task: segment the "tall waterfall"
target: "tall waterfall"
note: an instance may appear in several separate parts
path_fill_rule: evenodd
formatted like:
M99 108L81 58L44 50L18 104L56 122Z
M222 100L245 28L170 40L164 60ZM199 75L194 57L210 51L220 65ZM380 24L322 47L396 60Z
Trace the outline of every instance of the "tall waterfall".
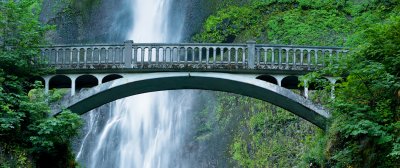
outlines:
M92 111L85 116L87 124L85 130L85 134L79 145L76 158L84 167L95 168L108 168L112 167L133 168L176 167L187 167L179 159L181 154L182 143L185 138L185 132L187 132L190 115L188 112L192 106L193 98L191 91L164 91L137 95L119 100L103 107ZM127 40L132 40L136 43L171 42L179 42L182 36L183 14L171 9L173 0L126 0L130 2L128 7L132 10L133 18L132 27L126 37Z

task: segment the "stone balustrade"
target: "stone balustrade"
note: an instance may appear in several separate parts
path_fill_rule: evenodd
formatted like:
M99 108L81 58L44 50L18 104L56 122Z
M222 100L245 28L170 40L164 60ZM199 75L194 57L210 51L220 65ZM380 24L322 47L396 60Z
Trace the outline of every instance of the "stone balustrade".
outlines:
M234 69L281 70L310 71L323 67L330 63L334 63L338 61L348 53L347 49L336 47L296 46L288 45L278 45L260 44L250 41L245 44L227 44L186 43L174 44L152 43L147 44L141 43L133 43L133 41L127 41L122 44L94 44L72 45L56 45L41 47L41 55L35 58L34 63L41 66L49 66L64 70L73 69L174 69Z

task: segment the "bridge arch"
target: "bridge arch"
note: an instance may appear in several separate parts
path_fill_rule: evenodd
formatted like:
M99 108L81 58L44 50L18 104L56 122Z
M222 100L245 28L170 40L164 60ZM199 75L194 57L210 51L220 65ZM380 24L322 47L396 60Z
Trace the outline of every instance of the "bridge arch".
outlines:
M191 89L195 89L219 91L234 93L259 99L273 104L283 108L307 120L317 126L324 129L326 120L331 116L321 107L315 105L310 101L298 95L287 89L281 87L277 85L262 81L250 75L246 75L206 72L197 73L179 72L159 72L161 73L137 74L133 74L129 76L106 83L79 93L76 95L62 101L52 109L53 115L57 115L63 108L69 108L73 113L82 114L102 105L113 101L122 98L143 93L166 90Z
M298 76L287 76L283 78L281 82L281 86L285 88L292 89L300 89L299 86L300 82Z
M255 78L266 82L267 82L278 85L278 80L274 77L270 75L261 75Z
M52 76L49 81L49 89L58 88L70 88L72 83L72 82L71 78L65 75L54 75L56 76Z
M98 85L99 81L95 76L91 75L84 74L86 75L82 75L76 78L75 82L76 86L76 90L78 90L78 91L83 88L91 88Z
M106 83L117 79L123 78L123 76L118 74L112 74L108 75L104 77L103 76L102 83Z

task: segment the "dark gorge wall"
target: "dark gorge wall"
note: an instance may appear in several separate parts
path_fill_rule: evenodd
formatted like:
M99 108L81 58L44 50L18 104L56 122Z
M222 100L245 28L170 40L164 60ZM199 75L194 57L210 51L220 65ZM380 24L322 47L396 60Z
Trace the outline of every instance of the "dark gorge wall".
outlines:
M43 4L43 8L41 16L41 20L46 23L56 26L56 29L49 33L48 37L52 43L62 44L63 43L93 43L118 42L122 41L131 24L130 19L131 13L127 10L122 10L121 6L129 5L129 1L121 0L117 1L111 0L102 0L89 3L85 0L80 3L74 1L70 2L62 0L44 0ZM125 29L117 27L119 31L112 31L117 28L116 25L122 25L127 28ZM124 24L114 24L118 22L122 23Z
M121 42L125 40L125 36L132 26L132 12L123 7L131 4L131 0L81 0L83 1L73 0L69 1L65 0L44 0L41 17L41 21L56 26L55 30L48 33L48 38L50 42L57 44L84 43L100 43ZM183 10L186 14L184 26L184 41L190 41L192 35L198 32L201 28L204 21L213 10L210 6L207 6L205 2L201 0L175 0L171 12L176 12L178 10ZM178 17L173 15L170 17Z

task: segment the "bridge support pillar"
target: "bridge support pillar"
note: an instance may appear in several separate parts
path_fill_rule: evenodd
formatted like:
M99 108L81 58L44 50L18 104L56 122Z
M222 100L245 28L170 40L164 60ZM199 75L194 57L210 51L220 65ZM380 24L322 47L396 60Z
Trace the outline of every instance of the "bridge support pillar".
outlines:
M126 68L132 68L132 55L133 41L131 40L129 40L124 42L124 51L123 49L124 61L125 65L123 66Z
M250 69L254 69L255 67L255 59L256 51L255 46L256 42L254 41L247 41L248 57L248 68Z
M278 86L282 86L282 82L283 78L287 77L286 76L280 75L274 75L273 77L277 80L277 84Z

